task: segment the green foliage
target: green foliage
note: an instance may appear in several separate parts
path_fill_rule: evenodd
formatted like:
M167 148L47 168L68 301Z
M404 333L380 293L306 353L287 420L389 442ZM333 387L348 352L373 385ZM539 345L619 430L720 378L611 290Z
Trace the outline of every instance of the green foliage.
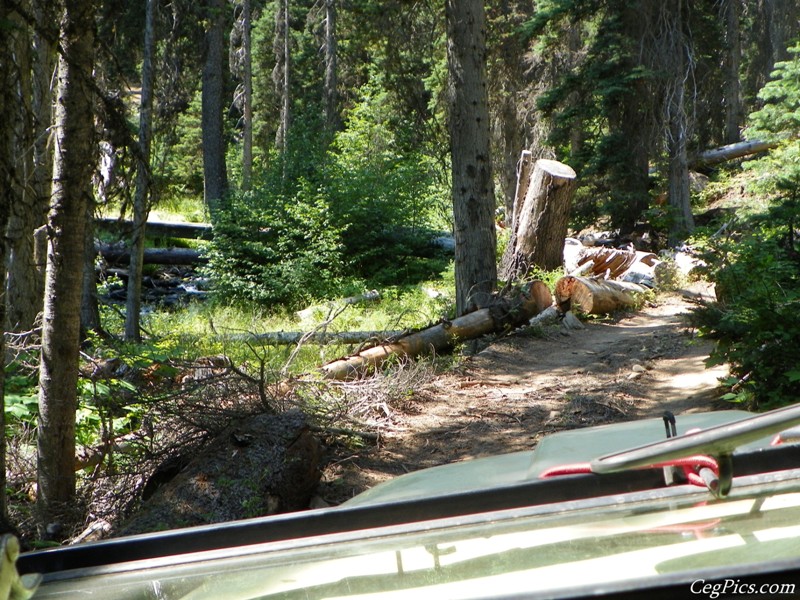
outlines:
M442 185L441 166L428 156L405 145L412 126L388 110L388 94L379 75L375 74L361 90L361 100L348 114L345 130L336 135L327 159L327 192L333 217L342 230L346 264L356 276L378 285L429 278L444 268L440 262L427 267L415 257L433 258L428 241L433 236L430 225L435 221L437 204L446 192Z
M580 53L570 48L573 64L566 65L568 72L544 89L538 98L537 107L552 124L548 142L555 148L560 159L569 163L578 173L586 189L578 196L576 217L586 223L601 214L609 215L613 226L631 227L647 204L647 154L650 150L645 123L653 101L650 90L655 74L642 63L639 38L641 34L631 16L631 7L623 2L576 2L565 0L547 0L537 10L537 14L527 25L528 34L537 35L537 52L543 56L564 52L564 39L571 39L580 30L581 44Z
M766 195L771 200L768 209L743 223L743 231L731 232L732 238L712 244L708 256L721 303L697 310L694 317L704 333L719 340L711 360L729 363L737 382L727 399L738 402L748 402L760 408L768 408L797 401L800 394L800 320L796 317L800 306L800 252L796 239L796 225L800 219L800 144L797 139L800 129L800 44L791 49L795 59L777 64L771 81L759 93L765 105L750 116L748 134L753 139L780 140L780 145L763 158L749 163L747 168L757 175L751 191Z
M720 303L695 310L694 319L702 333L717 340L711 362L728 362L738 384L728 399L739 402L747 402L757 408L769 408L796 401L800 391L800 381L797 376L797 366L800 362L800 320L796 319L800 306L800 259L793 247L787 246L786 225L786 206L781 206L748 223L749 230L737 234L735 238L711 244L706 259L712 264L711 277L716 283ZM800 217L795 209L792 219Z
M298 306L313 299L331 295L341 273L340 266L341 250L339 232L330 220L330 214L324 200L311 182L300 180L296 189L282 193L263 187L252 193L238 195L231 198L228 207L220 214L209 259L209 268L218 297L234 300L291 306Z
M784 201L795 202L800 200L800 42L788 50L793 56L792 60L777 63L772 74L772 80L765 85L758 94L759 99L764 103L761 109L751 114L746 134L749 139L775 141L779 144L764 158L747 163L746 167L758 174L756 190L778 198L778 202Z
M436 204L444 193L440 166L427 156L403 145L409 126L387 109L386 93L378 76L362 89L362 101L349 112L345 129L337 134L329 148L321 148L313 131L294 125L288 153L274 156L261 184L253 193L234 195L215 228L215 238L210 256L210 271L220 297L293 307L336 295L347 282L365 281L368 287L428 279L445 269L446 264L429 245Z

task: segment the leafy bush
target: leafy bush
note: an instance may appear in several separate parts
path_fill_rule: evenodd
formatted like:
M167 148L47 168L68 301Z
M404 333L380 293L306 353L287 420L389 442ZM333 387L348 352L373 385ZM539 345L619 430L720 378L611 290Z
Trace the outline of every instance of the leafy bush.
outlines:
M221 213L215 227L215 236L209 260L216 293L226 298L289 306L296 306L332 294L341 272L341 249L339 231L330 221L326 203L306 181L301 181L297 193L284 195L272 193L265 189L232 198L229 207Z
M431 157L403 146L405 124L396 121L383 106L381 86L366 85L361 103L351 110L345 129L324 149L318 136L296 124L288 152L273 156L261 186L254 192L235 196L215 224L215 238L210 256L210 272L220 296L289 307L336 295L345 285L363 281L370 287L413 282L433 278L446 268L449 260L437 254L430 241L435 235L431 227L443 192L441 170Z
M750 138L775 141L778 145L765 157L747 164L747 169L756 174L749 192L764 195L770 202L768 210L744 223L746 229L736 233L729 240L716 244L708 255L717 284L719 303L696 311L695 318L704 333L719 340L711 360L729 363L736 382L727 399L750 402L753 406L765 408L795 402L800 396L800 322L797 316L800 305L800 252L796 238L796 225L800 219L800 45L790 49L794 59L776 64L773 79L758 93L764 107L751 115L747 134Z
M796 316L800 306L800 263L788 255L780 231L766 221L757 225L744 236L717 246L709 256L716 256L719 262L713 274L717 284L719 303L698 309L694 313L694 320L704 334L718 341L711 358L712 363L729 363L735 386L726 399L750 404L753 408L766 408L794 402L800 395L800 323Z

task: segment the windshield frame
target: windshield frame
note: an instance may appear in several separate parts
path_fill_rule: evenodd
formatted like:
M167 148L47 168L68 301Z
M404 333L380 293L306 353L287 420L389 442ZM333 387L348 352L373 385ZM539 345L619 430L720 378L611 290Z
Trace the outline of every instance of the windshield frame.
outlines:
M537 516L573 516L581 513L601 511L610 514L655 501L677 502L711 499L708 490L688 485L665 487L660 469L648 469L607 475L576 475L435 498L365 506L332 508L102 541L82 545L23 554L17 564L21 573L36 572L45 574L44 582L118 573L148 567L180 565L222 556L244 556L252 553L342 543L454 525L477 524ZM800 468L784 468L800 464L797 447L777 446L733 456L737 473L731 500L758 488L776 492L800 482ZM677 585L685 587L686 579L663 576L656 582L649 580L648 588ZM793 565L776 565L774 569L761 567L736 577L772 575ZM628 589L641 589L645 583L632 579L608 588L614 593ZM730 570L718 569L696 574L710 579L724 575L731 576ZM125 555L126 561L110 560ZM573 591L581 594L579 585Z

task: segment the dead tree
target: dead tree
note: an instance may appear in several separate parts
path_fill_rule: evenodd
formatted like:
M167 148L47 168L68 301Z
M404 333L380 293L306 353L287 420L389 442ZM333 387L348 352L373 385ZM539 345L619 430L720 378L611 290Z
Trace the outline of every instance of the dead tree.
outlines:
M476 338L488 334L519 326L551 305L552 297L548 287L542 281L532 281L515 299L499 299L490 307L477 310L450 321L445 321L420 331L413 333L391 342L382 343L353 355L329 363L320 368L323 378L339 380L356 378L383 364L386 360L393 356L410 358L424 354L446 350L459 341Z

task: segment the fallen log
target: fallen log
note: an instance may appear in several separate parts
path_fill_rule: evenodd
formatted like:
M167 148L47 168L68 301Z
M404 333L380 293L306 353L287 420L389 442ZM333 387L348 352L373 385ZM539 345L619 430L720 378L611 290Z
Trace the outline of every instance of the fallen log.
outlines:
M385 340L394 338L403 334L403 331L398 330L394 331L359 331L337 332L318 332L309 334L305 332L277 332L226 334L218 335L214 339L225 342L254 342L275 345L293 345L301 342L321 345L330 343L353 344L361 344L370 340Z
M774 141L769 142L757 140L734 143L702 152L689 162L689 168L701 168L740 158L768 150L778 146L780 142Z
M517 298L509 300L498 300L493 306L481 309L453 320L443 322L418 332L410 334L390 343L380 344L352 356L339 359L321 367L321 374L327 379L343 380L359 377L371 368L376 368L392 356L405 357L412 357L448 349L458 341L476 338L491 333L503 331L507 327L520 326L552 304L552 297L546 285L540 281L534 281L527 285Z
M157 238L161 237L187 239L211 239L213 230L211 225L207 223L188 223L182 222L148 221L145 227L146 236L150 238ZM133 233L133 221L102 217L95 219L95 224L98 230L104 231L118 235L128 237Z
M606 314L618 309L632 306L636 304L641 294L648 291L646 287L633 283L620 281L571 276L566 276L557 281L555 287L555 302L563 312L570 310L578 310L587 314Z
M206 262L206 258L197 250L186 248L146 248L144 252L144 264L180 265L192 265ZM97 244L96 251L110 264L130 264L130 249L116 245L104 244Z

